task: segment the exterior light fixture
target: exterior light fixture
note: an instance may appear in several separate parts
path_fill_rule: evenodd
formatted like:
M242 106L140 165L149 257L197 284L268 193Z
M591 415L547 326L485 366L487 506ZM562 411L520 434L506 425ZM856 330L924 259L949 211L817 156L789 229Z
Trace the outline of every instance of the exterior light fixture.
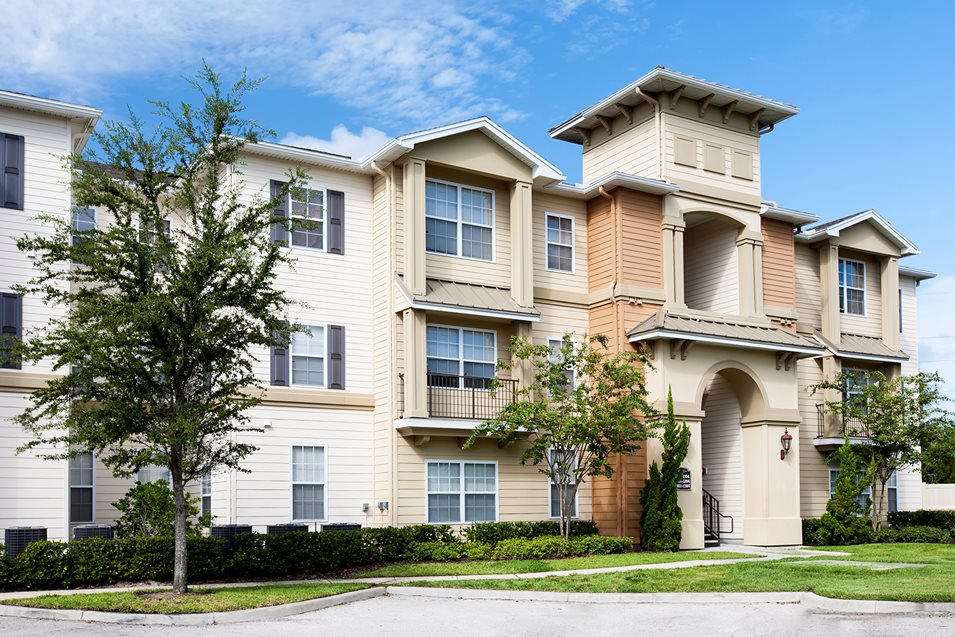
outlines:
M792 442L793 436L788 433L788 426L784 431L784 433L780 439L781 444L780 459L784 460L790 451Z

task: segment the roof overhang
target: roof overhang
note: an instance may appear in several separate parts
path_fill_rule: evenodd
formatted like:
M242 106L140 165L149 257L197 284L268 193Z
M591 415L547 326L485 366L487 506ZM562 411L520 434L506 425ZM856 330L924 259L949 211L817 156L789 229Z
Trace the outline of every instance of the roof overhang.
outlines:
M600 188L607 190L618 187L625 187L630 189L657 195L665 195L680 191L680 186L661 180L618 172L613 172L596 181L589 184L572 184L562 183L547 185L536 190L568 196L572 198L588 200L598 195Z
M61 117L69 120L78 121L80 130L74 129L71 141L71 151L80 154L102 114L101 110L88 106L75 104L14 92L0 90L0 106L19 109Z
M361 162L354 160L349 157L316 150L264 141L260 141L253 143L246 143L242 149L253 154L315 165L330 168L365 174L374 174L370 166L366 166Z
M869 222L882 234L899 248L901 256L907 256L916 255L920 253L918 248L874 209L870 209L834 222L824 224L816 228L811 228L796 235L796 239L802 242L812 243L831 238L836 238L840 236L841 231L864 222Z
M798 227L809 224L818 222L820 217L810 213L779 207L774 204L768 202L761 205L760 210L761 217L786 222Z
M899 268L899 275L909 277L919 281L935 278L938 274L931 271L900 265Z
M733 110L744 115L755 115L757 129L775 124L798 113L799 109L794 106L686 75L661 67L657 67L630 84L553 128L549 131L552 138L579 144L584 143L585 136L576 129L592 129L602 125L600 119L621 115L621 108L628 109L646 101L637 91L639 89L648 93L673 92L679 90L682 97L697 100L708 99L708 104L719 108L734 102Z
M788 352L810 356L822 354L826 350L822 347L815 347L786 344L708 335L664 329L657 329L647 332L629 336L629 342L634 344L646 341L664 339L676 339L693 342L708 344L778 352Z
M540 321L540 315L536 313L530 313L467 307L457 305L437 303L415 300L410 303L408 307L415 309L478 317L521 321L536 322Z
M910 360L909 356L902 351L894 352L875 337L861 337L857 335L842 334L842 338L858 343L863 343L863 347L867 347L875 351L864 352L848 350L834 344L815 331L813 338L834 355L842 359L865 362L884 363L900 363Z

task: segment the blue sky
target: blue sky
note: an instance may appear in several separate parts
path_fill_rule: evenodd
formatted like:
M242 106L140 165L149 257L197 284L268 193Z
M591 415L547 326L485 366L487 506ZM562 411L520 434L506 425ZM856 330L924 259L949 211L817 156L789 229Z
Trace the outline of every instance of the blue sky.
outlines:
M278 140L362 156L390 136L479 115L489 115L565 171L572 181L580 180L580 147L548 138L547 129L659 65L793 104L803 111L762 139L763 195L783 205L832 218L868 208L876 208L924 251L903 263L940 273L920 289L923 366L955 380L955 328L949 326L955 297L951 182L955 176L951 147L955 141L955 121L948 111L955 100L955 49L951 28L955 21L955 3L914 1L747 3L556 0L504 2L393 0L387 2L189 1L38 0L7 14L5 61L0 68L0 87L91 104L104 110L107 118L124 117L126 104L142 113L149 98L177 100L187 90L181 76L193 73L203 57L228 76L243 66L268 80L249 103L251 115L276 131Z

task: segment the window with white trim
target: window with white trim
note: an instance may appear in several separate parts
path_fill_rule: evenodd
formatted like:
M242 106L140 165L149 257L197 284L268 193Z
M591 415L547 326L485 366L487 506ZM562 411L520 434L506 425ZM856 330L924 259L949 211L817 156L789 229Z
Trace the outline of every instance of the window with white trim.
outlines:
M427 180L425 193L426 251L432 253L470 258L489 261L493 260L494 226L494 195L493 191L442 181Z
M290 350L291 360L291 385L302 386L324 387L326 375L325 371L326 361L325 351L326 343L324 326L305 326L305 332L296 331L291 336Z
M427 515L428 523L452 523L497 521L497 463L489 462L427 461Z
M559 518L562 506L558 485L554 482L552 478L549 478L550 492L550 501L549 514L551 518ZM577 518L579 514L578 507L578 500L579 490L575 490L573 500L571 518ZM551 466L557 469L555 464L557 451L553 449L549 450L551 462ZM568 465L567 472L571 471L572 467ZM573 488L573 485L568 483L568 488ZM564 452L569 456L573 452ZM574 477L571 475L571 483Z
M887 508L887 512L894 512L898 511L898 476L895 470L890 476L886 484ZM829 468L830 486L830 498L835 494L836 481L840 470L837 468ZM856 500L859 505L864 509L867 499L871 500L871 485L868 485L865 490ZM863 471L859 473L860 477L863 475Z
M557 361L560 357L564 342L563 338L547 338L547 344L551 352L550 359L552 363ZM573 366L569 365L565 368L565 375L567 379L564 389L571 392L576 386L576 370Z
M327 519L326 510L326 469L325 448L321 446L293 446L291 462L292 516L292 521L319 521Z
M301 187L294 187L289 190L289 210L292 246L311 248L321 250L325 248L325 227L324 212L325 192L320 189Z
M141 241L148 244L153 245L157 243L160 231L168 238L171 234L171 221L168 219L163 219L161 223L161 230L158 230L152 222L147 220L145 222L141 217L137 217L137 227L139 231Z
M843 259L839 259L838 265L839 273L839 303L840 313L861 316L866 316L866 295L865 286L866 268L864 262Z
M488 388L490 384L490 379L494 378L496 366L496 333L492 331L428 325L426 338L428 382L430 386L443 387Z
M865 512L866 507L871 501L871 492L872 494L871 484L868 484L865 489L855 500L858 506ZM836 491L836 483L840 472L839 468L830 467L829 474L830 498L834 496ZM865 471L860 471L858 475L860 479L865 475Z
M171 477L171 473L168 467L151 464L141 467L138 471L136 477L136 481L141 484L155 482L161 480L166 482L171 488L172 484Z
M842 398L843 402L851 402L858 399L863 394L866 387L869 383L869 379L866 370L851 368L844 368L843 371L844 376L842 394Z
M94 461L92 452L88 452L69 458L70 518L70 524L83 524L95 522L94 485Z
M96 226L96 219L95 208L89 207L74 206L72 210L72 228L74 233L81 233L95 230ZM86 238L77 234L72 235L72 245L76 246L83 242Z
M203 475L200 482L200 515L202 516L211 515L212 507L212 476L211 472Z
M547 270L569 273L574 273L574 218L553 214L546 214L546 250Z

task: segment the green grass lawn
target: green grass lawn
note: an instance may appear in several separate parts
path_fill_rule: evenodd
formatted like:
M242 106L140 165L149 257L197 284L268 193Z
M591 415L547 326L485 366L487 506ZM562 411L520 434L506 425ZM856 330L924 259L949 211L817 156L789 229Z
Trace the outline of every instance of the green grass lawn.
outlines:
M193 589L188 595L179 597L150 597L143 595L163 592L158 590L62 595L45 595L40 597L8 600L0 602L4 604L40 608L102 611L111 612L172 614L223 612L286 604L335 595L369 587L360 583L338 584L302 584L254 586L233 588Z
M789 559L780 561L704 566L673 570L647 570L584 576L571 576L518 580L482 580L447 582L429 582L428 586L442 587L575 592L786 592L812 591L827 597L850 599L955 602L955 545L917 544L896 544L837 548L832 550L847 550L853 554L848 557L833 556L831 559L929 564L924 567L877 571L857 567L828 565L807 565L801 560Z
M613 567L646 564L684 561L741 558L751 558L756 556L750 554L723 552L694 552L664 553L636 552L622 554L590 556L564 559L456 562L439 563L433 562L398 564L354 574L353 577L401 577L426 576L483 575L529 573Z

